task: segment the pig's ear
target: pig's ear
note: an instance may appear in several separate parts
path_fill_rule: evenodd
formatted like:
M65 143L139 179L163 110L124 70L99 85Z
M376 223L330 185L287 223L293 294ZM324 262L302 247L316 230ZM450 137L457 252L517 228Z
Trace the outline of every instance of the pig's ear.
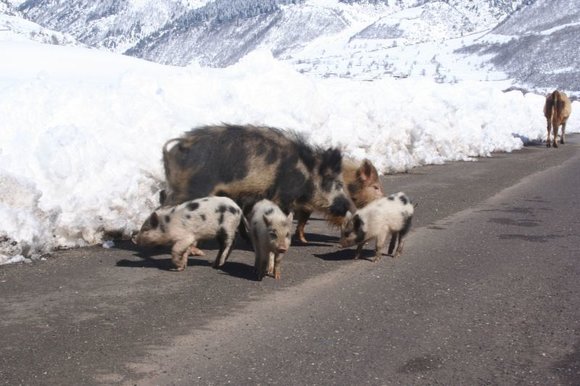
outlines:
M163 206L167 200L167 191L164 189L159 192L159 202L161 206Z
M357 177L361 182L370 184L378 180L378 173L375 167L370 160L364 159L361 165L357 171Z
M355 215L353 219L353 226L355 231L360 230L364 224L363 220L357 215Z
M157 228L159 224L159 218L156 212L153 212L151 216L150 217L149 221L152 228Z
M268 217L264 214L263 216L263 220L266 226L270 227L272 224L272 223Z
M292 223L293 219L293 212L289 212L291 213L287 216L287 221L290 223Z

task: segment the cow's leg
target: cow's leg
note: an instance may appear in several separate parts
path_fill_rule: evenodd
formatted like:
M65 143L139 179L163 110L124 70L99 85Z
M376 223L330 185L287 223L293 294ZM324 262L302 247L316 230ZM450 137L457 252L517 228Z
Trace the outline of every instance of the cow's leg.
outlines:
M566 123L566 119L562 124L561 134L561 138L560 143L563 144L565 143L565 135Z
M552 123L552 127L553 133L552 132L553 139L552 144L553 142L553 147L557 148L558 146L557 137L558 139L558 126L560 125Z
M547 147L551 147L551 140L550 136L551 132L551 122L549 118L547 121Z

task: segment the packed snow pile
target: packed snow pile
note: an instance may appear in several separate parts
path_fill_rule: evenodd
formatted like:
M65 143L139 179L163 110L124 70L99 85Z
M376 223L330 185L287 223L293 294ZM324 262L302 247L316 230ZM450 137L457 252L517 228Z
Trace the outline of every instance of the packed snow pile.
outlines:
M7 60L0 61L0 248L0 263L38 257L54 249L100 244L112 237L128 237L158 204L158 190L163 186L161 148L165 142L196 126L222 123L265 125L301 131L313 144L340 147L346 154L359 158L369 158L384 173L403 171L416 166L491 155L495 151L510 151L521 148L526 140L538 140L545 137L545 121L542 114L543 96L501 91L505 84L468 82L453 84L441 84L425 79L386 79L369 82L341 79L315 79L298 73L290 65L276 61L269 52L258 51L225 69L165 66L115 54L75 47L52 46L29 42L0 40L0 51ZM578 131L580 114L573 113L568 132ZM572 110L580 111L576 102Z

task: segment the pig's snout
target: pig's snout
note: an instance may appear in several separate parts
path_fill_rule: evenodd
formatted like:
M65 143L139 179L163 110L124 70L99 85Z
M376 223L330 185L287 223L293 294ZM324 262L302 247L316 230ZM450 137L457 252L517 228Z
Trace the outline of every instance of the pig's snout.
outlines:
M343 196L339 196L334 199L331 206L330 205L329 212L333 215L339 217L344 217L349 210L353 212L354 204L347 197Z

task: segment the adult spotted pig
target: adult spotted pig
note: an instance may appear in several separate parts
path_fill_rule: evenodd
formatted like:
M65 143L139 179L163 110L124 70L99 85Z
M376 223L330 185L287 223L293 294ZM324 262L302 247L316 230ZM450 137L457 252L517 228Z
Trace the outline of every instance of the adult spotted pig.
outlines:
M173 205L189 200L210 195L231 197L248 215L256 201L270 199L287 214L294 210L319 211L324 213L329 222L340 226L348 210L354 211L354 205L345 191L342 170L342 152L338 149L312 146L298 133L269 127L221 125L195 128L178 138L170 140L164 145L163 156L167 187L166 195L162 200L163 205Z
M384 196L384 192L380 182L378 173L375 167L370 160L366 159L361 162L344 157L342 165L343 177L347 191L352 201L358 210L371 202ZM311 214L304 210L296 210L296 216L298 221L294 237L298 241L302 243L307 243L305 235L305 226Z

